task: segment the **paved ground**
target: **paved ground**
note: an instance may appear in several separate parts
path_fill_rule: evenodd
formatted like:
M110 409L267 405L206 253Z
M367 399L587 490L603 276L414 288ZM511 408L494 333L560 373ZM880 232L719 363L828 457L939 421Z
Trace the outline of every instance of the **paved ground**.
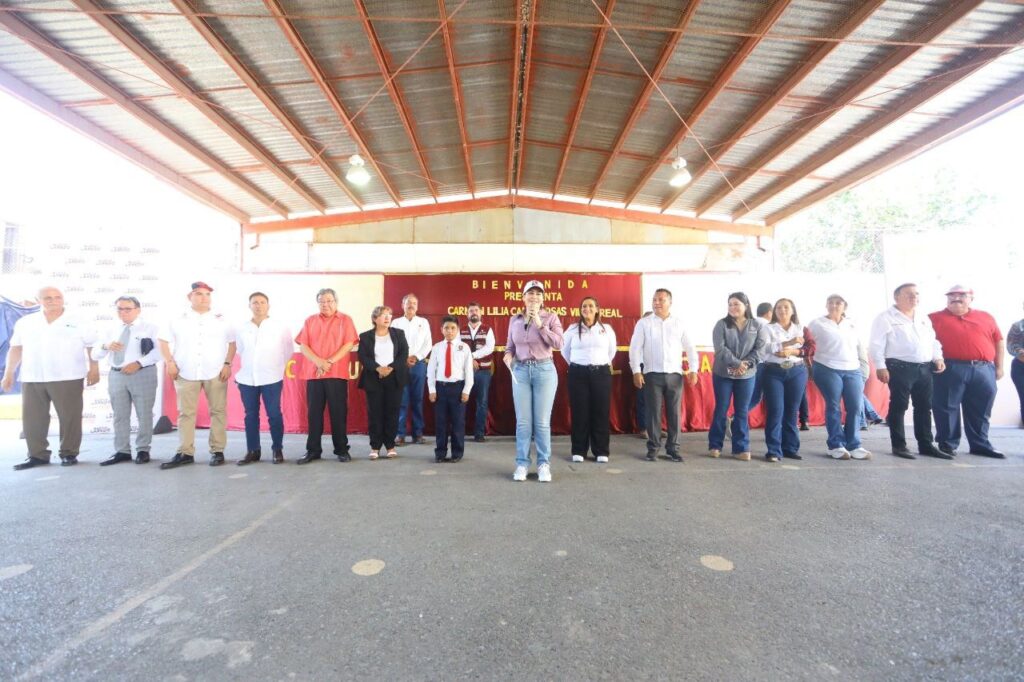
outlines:
M784 466L702 458L705 434L685 435L686 464L642 462L643 441L616 436L610 465L567 462L567 439L556 439L555 483L512 483L512 440L473 446L460 465L436 465L427 446L406 447L397 461L293 464L304 439L288 436L289 465L204 466L159 472L156 465L95 466L110 451L107 437L87 437L80 467L11 471L24 447L6 425L0 456L0 679L682 679L1021 679L1024 671L1024 430L998 430L993 441L1012 455L1006 462L961 455L954 464L928 459L905 463L885 453L886 431L875 426L865 442L879 453L869 463L824 459L822 429L805 434L805 461ZM153 455L161 460L173 454L176 434L158 437ZM242 450L241 434L231 434L230 457ZM365 452L365 437L355 437L354 453Z

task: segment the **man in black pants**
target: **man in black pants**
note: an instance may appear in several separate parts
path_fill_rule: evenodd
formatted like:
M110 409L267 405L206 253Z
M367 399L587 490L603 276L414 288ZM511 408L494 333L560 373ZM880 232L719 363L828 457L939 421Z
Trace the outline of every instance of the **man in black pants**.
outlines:
M939 450L932 439L931 406L933 374L945 371L942 349L937 339L929 316L915 314L920 295L915 284L906 282L894 290L895 304L875 318L871 332L869 354L875 365L877 378L888 385L891 393L888 419L893 455L907 459L916 459L907 447L904 423L905 413L912 398L914 408L914 434L918 444L918 453L943 459L953 459L949 455Z

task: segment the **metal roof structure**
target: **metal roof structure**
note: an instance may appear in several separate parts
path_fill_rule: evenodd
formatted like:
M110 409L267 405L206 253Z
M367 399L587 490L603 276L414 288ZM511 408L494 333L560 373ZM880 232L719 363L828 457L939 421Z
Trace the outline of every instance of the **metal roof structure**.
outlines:
M329 225L511 205L629 218L645 222L761 234L779 221L1024 102L1024 2L1016 0L16 0L0 1L0 88L78 130L255 231ZM371 179L360 187L345 178L354 153L365 159ZM693 181L679 189L669 184L676 156L686 159Z

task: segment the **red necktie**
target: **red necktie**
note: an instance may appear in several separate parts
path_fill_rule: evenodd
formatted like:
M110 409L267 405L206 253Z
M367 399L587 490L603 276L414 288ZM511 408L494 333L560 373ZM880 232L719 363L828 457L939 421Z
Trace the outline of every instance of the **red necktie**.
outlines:
M452 346L450 340L447 345L445 356L445 367L444 374L445 378L450 378L452 369Z

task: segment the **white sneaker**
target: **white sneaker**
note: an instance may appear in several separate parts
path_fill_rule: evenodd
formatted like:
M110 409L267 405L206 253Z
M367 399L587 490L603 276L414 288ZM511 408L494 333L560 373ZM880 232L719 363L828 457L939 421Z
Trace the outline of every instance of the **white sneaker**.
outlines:
M537 470L539 482L552 482L552 477L549 463L539 465Z
M525 481L527 477L527 467L523 466L517 466L514 472L513 477L513 481Z
M599 463L608 463L609 459L608 456L600 455L602 456L597 456L596 461Z
M872 453L861 446L860 448L857 448L850 452L850 458L857 460L868 460L872 458Z
M581 455L575 454L577 455L572 455L572 461L575 463L580 463L584 462L584 457Z
M375 450L374 450L369 453L368 458L368 459L373 460L378 459L379 455L377 451Z
M850 459L851 453L843 447L839 447L837 448L831 449L827 452L833 459L837 459L844 460Z

